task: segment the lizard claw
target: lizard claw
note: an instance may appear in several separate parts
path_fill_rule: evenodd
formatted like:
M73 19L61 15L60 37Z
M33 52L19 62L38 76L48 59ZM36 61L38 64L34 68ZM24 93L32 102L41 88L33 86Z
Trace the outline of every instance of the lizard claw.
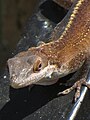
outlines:
M76 101L80 96L80 94L81 86L84 85L88 87L90 90L90 84L88 83L83 79L80 80L75 83L74 84L73 86L63 91L58 93L57 95L59 96L60 95L65 95L69 93L73 90L76 89L75 97L74 98L75 103Z
M58 93L58 95L62 95L60 94L65 95L71 92L72 91L72 87L69 88L63 91Z

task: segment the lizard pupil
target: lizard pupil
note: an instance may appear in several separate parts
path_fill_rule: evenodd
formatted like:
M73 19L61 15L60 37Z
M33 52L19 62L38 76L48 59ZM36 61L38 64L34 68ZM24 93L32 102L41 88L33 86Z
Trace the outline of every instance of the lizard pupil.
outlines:
M40 70L41 68L41 62L38 67Z

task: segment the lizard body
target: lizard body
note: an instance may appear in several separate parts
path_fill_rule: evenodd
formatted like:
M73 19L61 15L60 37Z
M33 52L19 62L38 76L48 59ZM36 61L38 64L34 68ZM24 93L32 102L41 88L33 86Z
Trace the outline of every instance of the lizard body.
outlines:
M53 84L60 78L78 70L88 59L90 55L90 0L75 0L69 12L69 15L66 26L63 31L59 38L55 41L56 40L52 40L51 42L43 44L37 47L34 47L30 48L26 51L19 53L14 57L8 60L8 64L10 73L11 85L12 86L15 88L19 88L27 86L33 84L49 85ZM88 86L85 82L84 80L84 84Z

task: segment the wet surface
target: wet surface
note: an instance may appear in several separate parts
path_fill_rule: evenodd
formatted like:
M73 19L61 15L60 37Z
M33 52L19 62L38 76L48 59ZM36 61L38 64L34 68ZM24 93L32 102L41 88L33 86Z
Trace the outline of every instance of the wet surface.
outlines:
M9 97L9 79L7 70L5 70L5 72L0 78L0 109L10 100Z
M31 89L28 87L21 89L14 89L10 87L9 82L9 76L7 68L4 73L5 74L0 77L0 120L44 120L67 120L67 118L74 104L72 101L73 101L74 91L69 94L65 96L57 96L57 93L67 88L67 86L65 86L66 80L70 78L72 76L67 76L64 78L62 78L63 84L65 85L59 85L59 83L60 81L53 85L49 86L44 86L34 85ZM19 42L17 46L17 48L14 52L12 56L21 51L26 50L30 47L32 46L36 46L39 41L41 41L48 42L48 38L49 38L52 31L56 24L57 23L50 19L50 20L44 16L42 16L46 14L41 14L40 12L41 8L42 8L44 13L44 8L42 7L39 7L39 8L35 14L29 20L24 29L24 33L23 33ZM89 90L75 119L78 120L90 120L90 113L89 115L90 107L90 103L89 105L90 99L90 95ZM44 0L40 6L44 5L48 2ZM54 4L54 3L50 1L50 3ZM62 8L58 8L59 10ZM63 13L64 12L65 15L65 11L62 12ZM55 9L56 8L52 9L55 10ZM62 19L61 17L60 20Z
M72 103L73 94L69 96L68 96L69 98L67 102L67 96L62 96L58 97L57 94L60 91L64 90L66 87L62 85L61 84L61 88L58 83L55 84L51 86L42 86L36 85L31 88L31 90L29 90L29 87L28 87L21 89L16 90L12 88L9 88L9 82L5 82L5 79L9 80L8 79L8 76L7 75L2 76L5 77L2 79L1 80L2 89L1 98L2 100L0 101L1 109L0 114L0 118L3 120L22 120L22 119L26 120L31 119L36 120L37 118L40 119L55 119L59 118L61 119L65 119L68 113L70 106L71 108L73 104ZM4 80L4 86L2 81L2 80ZM65 109L66 108L68 109Z

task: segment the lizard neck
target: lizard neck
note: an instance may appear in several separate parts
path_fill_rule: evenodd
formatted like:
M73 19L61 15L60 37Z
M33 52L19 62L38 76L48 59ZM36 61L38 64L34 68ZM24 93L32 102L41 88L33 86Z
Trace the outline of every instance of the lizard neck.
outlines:
M68 22L66 26L64 31L58 40L53 42L48 43L39 47L40 51L44 53L48 58L51 62L57 62L61 63L60 61L66 60L64 56L65 56L73 58L77 53L82 54L82 51L87 53L88 49L90 46L90 34L89 36L90 30L89 32L90 28L90 0L76 0L71 9L69 13L70 13L70 18L69 16ZM66 58L67 61L68 58Z

